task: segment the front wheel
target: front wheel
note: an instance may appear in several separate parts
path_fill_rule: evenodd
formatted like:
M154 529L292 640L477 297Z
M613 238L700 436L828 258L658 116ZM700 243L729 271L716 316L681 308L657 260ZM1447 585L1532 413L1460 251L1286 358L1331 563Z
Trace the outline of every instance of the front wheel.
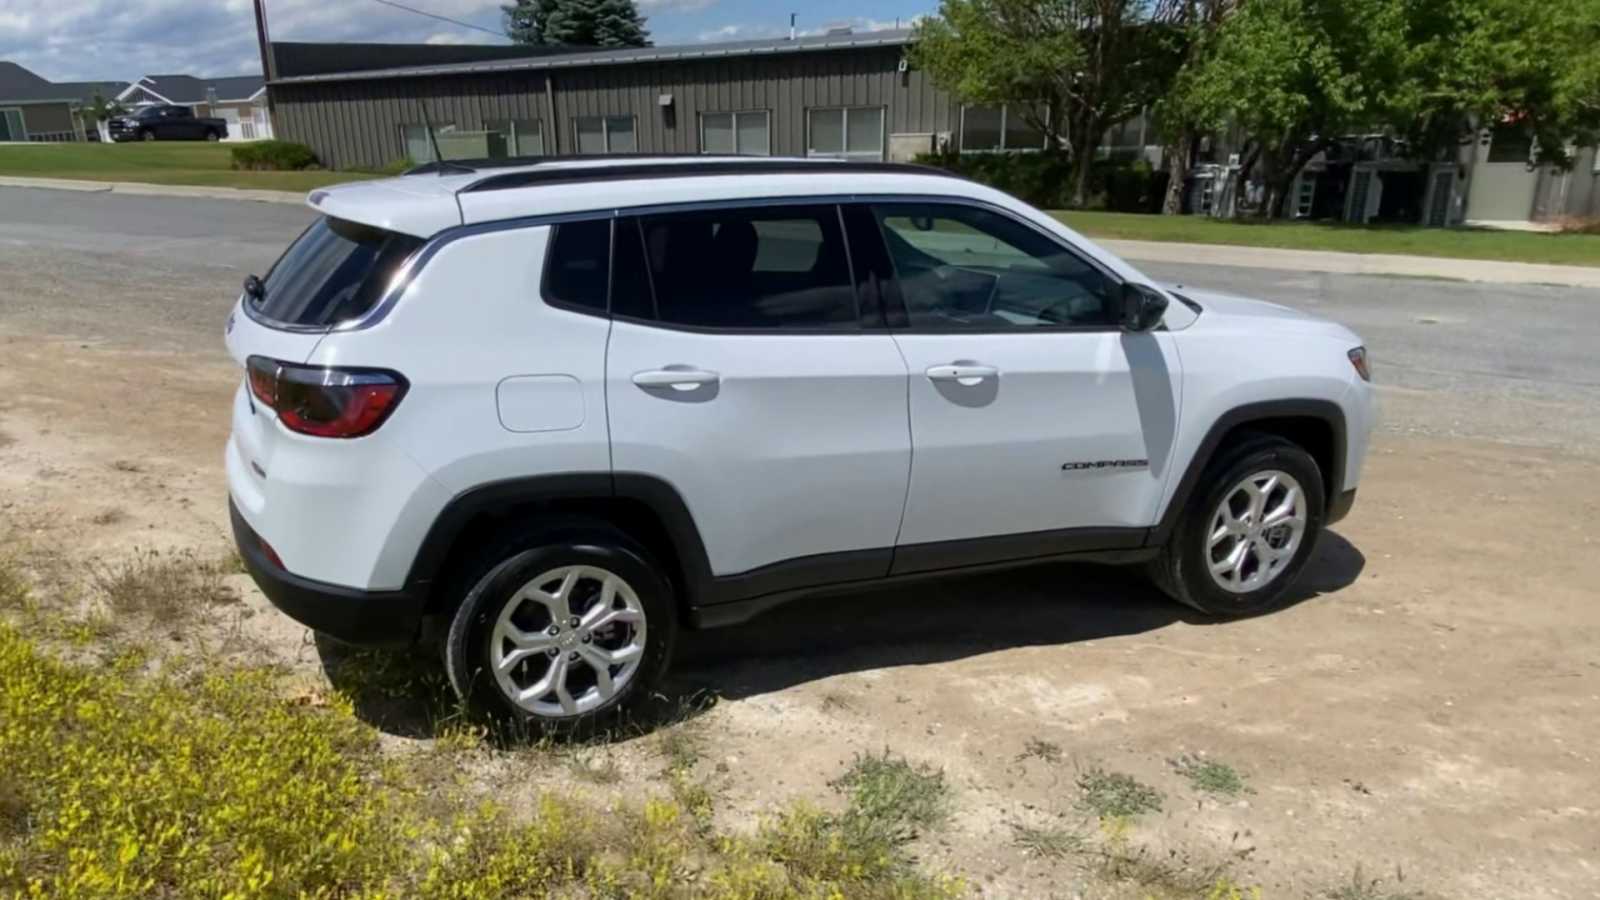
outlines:
M1214 616L1237 617L1258 614L1278 607L1309 558L1325 521L1325 500L1321 473L1314 459L1302 447L1274 436L1256 435L1233 444L1209 470L1159 557L1149 565L1153 581L1174 599Z
M140 141L150 142L156 140L156 136L153 131L145 130L140 132L139 137Z
M471 584L449 628L444 650L447 673L457 696L542 732L592 732L647 699L667 666L677 627L668 583L643 549L623 534L604 526L570 525L509 537L464 570L460 584Z

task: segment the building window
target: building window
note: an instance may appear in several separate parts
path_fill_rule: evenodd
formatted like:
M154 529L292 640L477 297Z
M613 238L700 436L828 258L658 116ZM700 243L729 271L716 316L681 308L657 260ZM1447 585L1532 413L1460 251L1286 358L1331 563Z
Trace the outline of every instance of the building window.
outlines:
M18 108L0 109L0 141L27 141L27 132L23 120L22 111Z
M587 116L576 118L574 124L577 152L581 154L626 153L638 152L634 116Z
M808 110L808 155L854 159L882 159L884 139L883 107L852 107Z
M418 164L436 161L433 141L437 141L440 154L446 159L469 158L473 155L462 150L454 123L432 123L433 136L430 140L428 125L421 124L410 124L401 126L406 158Z
M539 156L545 154L541 121L528 119L512 119L508 120L491 120L486 123L487 135L487 158L497 158L524 156Z
M1528 163L1532 157L1533 141L1531 132L1520 124L1504 124L1495 126L1492 130L1487 159L1488 163Z
M1046 135L1030 124L1022 109L1010 104L999 106L968 106L963 108L960 148L963 152L1031 151L1042 150L1046 144Z
M757 155L770 155L770 128L768 111L756 111L705 113L701 114L701 147L703 153Z

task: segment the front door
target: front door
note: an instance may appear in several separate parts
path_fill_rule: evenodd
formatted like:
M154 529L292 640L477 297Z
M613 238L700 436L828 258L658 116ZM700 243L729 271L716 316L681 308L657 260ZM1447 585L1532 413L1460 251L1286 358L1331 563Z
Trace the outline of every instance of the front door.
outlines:
M863 330L836 206L815 204L717 208L620 218L616 223L607 388L614 471L664 477L683 499L702 537L713 575L738 581L747 595L786 585L871 578L886 574L901 515L910 463L905 366L892 338L882 330Z
M871 208L894 272L900 308L890 322L908 367L913 465L894 566L898 573L1083 550L1137 546L1155 520L1176 422L1178 366L1167 334L1125 334L1116 323L1117 281L1053 235L993 207L957 203L889 202Z

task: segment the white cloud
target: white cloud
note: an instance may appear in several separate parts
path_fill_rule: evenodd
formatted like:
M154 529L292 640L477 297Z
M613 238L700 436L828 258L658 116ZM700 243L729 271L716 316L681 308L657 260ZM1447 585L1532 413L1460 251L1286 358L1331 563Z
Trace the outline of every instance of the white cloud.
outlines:
M260 72L251 0L0 0L0 60L11 60L54 80L130 80L142 74L181 73L219 75ZM492 30L493 34L459 27L366 0L268 0L269 26L274 39L288 41L355 41L495 43L501 22L500 0L426 0L410 5Z
M903 19L876 19L868 17L854 17L796 29L796 35L802 37L821 36L835 29L848 28L854 33L864 33L910 27L925 16L919 15ZM695 39L701 42L707 42L772 39L787 36L790 31L785 24L731 24L700 32Z
M716 4L719 0L636 0L638 8L647 15L670 12L695 12L705 10Z

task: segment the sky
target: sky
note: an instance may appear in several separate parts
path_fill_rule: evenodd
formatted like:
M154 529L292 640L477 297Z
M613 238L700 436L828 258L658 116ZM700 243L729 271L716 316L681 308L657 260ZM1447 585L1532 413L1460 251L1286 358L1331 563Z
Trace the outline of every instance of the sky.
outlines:
M181 73L211 76L260 73L251 0L3 0L0 4L0 59L15 62L52 81L131 80L141 75ZM937 0L790 0L788 4L759 0L636 0L656 45L778 37L787 34L789 11L799 12L797 27L802 33L818 33L830 27L847 26L859 31L896 27L936 8ZM502 43L500 0L397 0L405 5L489 30L475 30L388 6L381 0L267 0L270 35L276 40L465 43Z

